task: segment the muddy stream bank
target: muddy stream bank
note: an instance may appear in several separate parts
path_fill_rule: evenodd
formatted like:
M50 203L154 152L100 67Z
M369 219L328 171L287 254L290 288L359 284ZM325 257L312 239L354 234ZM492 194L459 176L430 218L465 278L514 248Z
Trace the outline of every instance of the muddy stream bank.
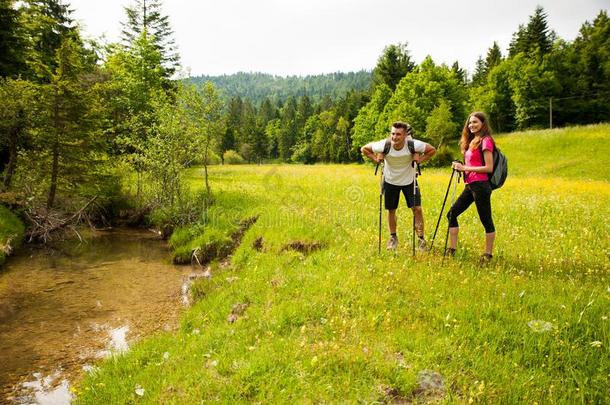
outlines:
M120 229L106 232L98 232L88 237L85 243L73 242L59 249L45 249L26 247L9 259L0 272L0 403L55 404L70 403L70 384L102 358L125 349L136 340L157 331L172 330L178 326L178 317L185 307L184 285L193 270L190 266L176 266L171 264L165 242L149 231Z

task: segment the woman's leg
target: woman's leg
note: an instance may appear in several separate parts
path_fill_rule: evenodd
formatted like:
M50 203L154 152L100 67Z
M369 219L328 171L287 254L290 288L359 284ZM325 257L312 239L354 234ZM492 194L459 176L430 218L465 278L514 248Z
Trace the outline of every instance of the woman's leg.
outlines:
M485 239L486 241L485 246L486 244L485 250L486 248L485 253L491 255L492 255L494 242L496 234L494 230L494 232L486 233Z
M495 227L493 221L491 206L491 188L488 182L477 182L472 184L472 189L475 203L480 220L485 229L485 253L491 255L493 251L493 247L495 239Z
M449 221L449 248L456 250L458 240L459 226L457 218L471 205L474 200L472 193L467 185L463 191L447 213L447 217Z

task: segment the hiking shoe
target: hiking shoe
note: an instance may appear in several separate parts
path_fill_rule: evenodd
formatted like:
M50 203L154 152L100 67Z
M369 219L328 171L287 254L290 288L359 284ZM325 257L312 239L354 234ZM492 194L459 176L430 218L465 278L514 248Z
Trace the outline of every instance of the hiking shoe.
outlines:
M447 256L451 256L451 257L455 256L456 249L454 248L446 248L445 253L444 255Z
M479 265L483 266L486 265L492 261L493 255L488 253L484 253L484 254L480 256L479 263Z
M422 237L418 237L418 251L423 252L425 252L427 249L427 244L426 240Z
M396 250L398 245L398 240L397 236L395 236L391 235L389 240L388 241L387 246L387 250Z

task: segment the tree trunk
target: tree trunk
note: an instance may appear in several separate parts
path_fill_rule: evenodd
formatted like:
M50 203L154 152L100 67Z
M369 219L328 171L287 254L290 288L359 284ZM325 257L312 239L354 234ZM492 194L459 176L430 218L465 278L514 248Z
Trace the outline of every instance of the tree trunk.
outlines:
M209 153L209 135L206 139L204 150L204 171L205 175L206 195L209 196L210 194L210 189L208 177L208 167Z
M11 183L13 175L15 171L17 160L17 140L21 131L21 127L18 126L11 129L9 133L8 145L9 155L9 159L7 164L5 173L3 181L3 191L9 190Z
M53 207L57 187L57 183L59 167L59 142L57 138L53 147L52 154L53 157L51 173L51 182L47 202L47 210Z
M55 90L54 109L54 138L52 150L52 157L51 180L47 203L47 209L53 208L54 201L56 194L59 165L59 149L60 127L59 104L59 92L56 86Z

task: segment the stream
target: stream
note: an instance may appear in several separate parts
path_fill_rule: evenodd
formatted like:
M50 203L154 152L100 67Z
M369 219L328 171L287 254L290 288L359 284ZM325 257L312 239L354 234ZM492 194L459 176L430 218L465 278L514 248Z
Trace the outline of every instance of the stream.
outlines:
M59 250L27 246L8 259L0 273L0 403L25 404L69 404L72 397L70 385L102 358L128 349L130 344L142 337L158 331L177 329L179 317L188 299L185 286L193 269L188 266L171 265L166 244L154 233L144 230L119 229L87 235L86 242L72 241Z

